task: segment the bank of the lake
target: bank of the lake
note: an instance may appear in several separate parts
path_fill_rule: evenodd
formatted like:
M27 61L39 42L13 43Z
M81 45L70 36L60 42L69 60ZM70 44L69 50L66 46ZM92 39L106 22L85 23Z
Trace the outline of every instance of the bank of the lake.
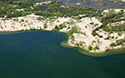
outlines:
M122 10L121 8L117 9L113 8L111 9L101 10L97 10L90 7L70 7L62 5L62 4L59 3L61 2L51 1L47 2L35 3L34 6L33 4L34 8L39 8L39 10L35 9L34 10L32 13L25 16L20 16L20 15L15 17L14 15L17 15L12 13L12 17L7 17L10 15L5 16L4 18L0 18L0 32L11 32L20 31L39 30L54 31L66 33L68 37L68 41L67 42L69 46L77 47L81 48L90 52L96 53L100 53L104 52L109 49L113 47L114 48L120 47L120 48L125 46L125 29L124 27L125 23L125 19L124 14L125 16L125 11L124 7ZM41 10L40 7L46 7L46 9L45 10ZM53 5L53 11L52 8L51 8ZM18 11L18 12L22 13L19 11ZM58 11L57 9L58 6ZM63 13L62 11L63 9Z
M125 53L124 48L125 50L124 46L122 49L122 47L117 49L110 49L106 50L106 52L97 53L93 52L95 53L88 51L90 50L83 49L78 47L74 47L69 45L68 44L66 40L62 42L61 45L62 46L68 48L70 48L78 50L79 53L91 56L96 57L101 57L108 56L112 55Z

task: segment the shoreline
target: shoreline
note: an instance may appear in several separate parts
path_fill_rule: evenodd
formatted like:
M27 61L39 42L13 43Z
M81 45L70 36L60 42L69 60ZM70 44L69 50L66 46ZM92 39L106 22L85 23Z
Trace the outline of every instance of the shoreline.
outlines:
M93 34L92 34L94 30L102 26L103 24L104 23L100 21L99 18L95 17L82 17L82 18L78 20L74 18L70 17L55 17L57 16L50 18L43 18L43 16L35 15L34 13L26 16L11 18L6 20L2 20L2 18L0 18L0 32L12 32L36 30L51 31L55 31L59 32L66 33L66 34L68 38L67 44L71 47L77 47L91 53L103 53L107 50L110 49L112 43L116 43L117 40L124 39L125 37L125 32L124 32L120 35L117 34L119 33L114 32L110 34L107 32L101 29L97 30L98 31L94 32L99 34L94 36ZM105 18L105 13L107 13L111 11L113 12L115 11L117 13L121 11L121 9L112 9L114 10L107 9L109 10L105 9L107 10L103 10L102 15L103 17L103 14ZM76 16L76 17L80 17L85 15L78 15L80 16ZM125 9L122 9L124 13L125 15ZM113 37L111 38L110 38L106 40L107 37ZM114 23L108 23L111 25ZM124 46L120 46L121 49ZM108 24L107 25L108 27Z
M78 50L79 53L83 54L94 57L103 57L116 54L125 53L125 52L113 52L117 50L119 50L117 51L125 49L125 46L124 48L114 49L108 49L104 52L99 53L95 52L91 52L87 50L77 47L73 47L68 45L65 40L64 42L63 40L63 43L62 41L60 45L66 48L69 48Z
M105 51L99 52L94 51L96 52L92 52L88 50L84 48L84 49L76 46L72 46L68 44L66 40L62 42L61 43L60 45L67 48L80 49L82 50L80 51L83 51L87 52L91 54L91 53L94 54L101 54L106 53L108 51L116 50L123 49L125 48L125 46L118 47L112 48L111 47ZM26 32L39 31L46 31L44 32L48 31L52 32L56 32L58 31L50 30L41 30L37 29L36 30L32 30L24 31L26 30L21 31L23 30L19 31L7 31L1 32L0 30L0 34L3 33L4 33L5 36L6 32L8 36L8 34L12 34L16 33L14 34ZM99 55L95 56L95 55L94 56L95 57L101 57L103 55L99 56L101 55L97 56ZM85 54L83 53L78 50L80 53ZM64 32L58 32L60 33L64 33L65 34ZM68 39L67 35L66 34L67 39ZM118 54L120 53L115 53ZM112 55L111 53L110 55ZM93 56L93 55L90 55L92 56ZM105 54L104 56L106 56ZM88 54L87 53L87 55L88 55Z

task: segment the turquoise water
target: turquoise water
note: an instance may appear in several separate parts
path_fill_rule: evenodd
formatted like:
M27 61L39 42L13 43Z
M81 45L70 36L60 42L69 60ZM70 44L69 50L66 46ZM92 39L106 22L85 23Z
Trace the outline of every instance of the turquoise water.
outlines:
M70 48L66 48L61 46L60 45L61 42L67 39L66 35L62 33L53 32L35 31L33 32L26 32L14 34L8 34L0 35L0 78L125 78L125 54L118 54L102 57L93 57L85 55L80 53L75 49ZM123 49L119 51L125 51L125 49Z

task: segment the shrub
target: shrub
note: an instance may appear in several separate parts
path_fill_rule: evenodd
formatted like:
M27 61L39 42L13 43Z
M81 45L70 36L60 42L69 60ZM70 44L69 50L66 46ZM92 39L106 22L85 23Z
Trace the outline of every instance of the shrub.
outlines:
M21 19L21 22L24 22L24 19Z
M18 22L18 18L14 19L12 20Z
M96 45L93 49L94 50L98 50L100 48Z
M92 25L95 23L93 22L89 23Z
M72 41L74 41L74 35L72 35L71 38Z
M97 24L94 24L94 26L98 26L100 24L95 23Z
M70 27L67 28L70 29Z
M123 33L118 33L119 36L123 35L121 34Z
M89 50L92 50L93 47L90 45L88 47Z
M92 32L93 37L94 36L98 35L94 29Z
M109 35L107 38L104 39L106 40L110 39Z
M76 43L76 46L79 46L79 43Z
M59 29L63 29L63 24L60 24L59 27Z
M44 27L45 28L47 28L47 24L45 22Z
M38 17L37 20L44 20L44 18Z
M97 35L101 38L103 38L103 36L99 35Z
M22 13L17 11L16 11L12 13L8 13L7 16L7 18L17 17L22 16Z
M96 44L96 41L94 39L91 44L94 45L95 42Z
M58 28L57 24L53 30L55 31L59 31L59 26Z
M110 37L113 39L114 39L114 36Z
M110 45L111 47L115 47L117 45L115 43L111 43Z

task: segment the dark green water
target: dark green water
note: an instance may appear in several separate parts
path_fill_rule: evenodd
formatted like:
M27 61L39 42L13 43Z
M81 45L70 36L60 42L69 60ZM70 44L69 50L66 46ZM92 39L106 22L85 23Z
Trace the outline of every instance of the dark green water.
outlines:
M0 36L0 78L125 78L125 54L120 54L102 57L93 57L82 54L81 54L76 50L71 48L67 48L60 46L60 43L65 40L67 39L65 35L65 34L53 32L35 31L33 32L27 32L15 34L1 35ZM120 51L125 51L125 49L124 49Z

